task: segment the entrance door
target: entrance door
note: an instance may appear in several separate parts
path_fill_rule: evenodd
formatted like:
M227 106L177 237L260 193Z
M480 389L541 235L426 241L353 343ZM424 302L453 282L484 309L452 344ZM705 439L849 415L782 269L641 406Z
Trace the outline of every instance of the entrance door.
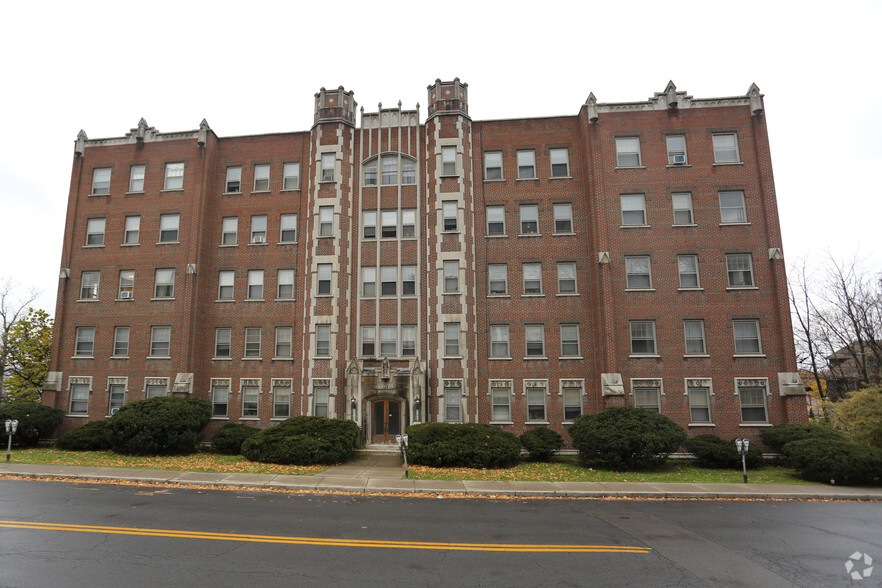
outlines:
M371 443L391 443L395 441L395 436L400 434L400 411L401 405L400 401L387 399L373 401L372 406L373 421L372 436Z

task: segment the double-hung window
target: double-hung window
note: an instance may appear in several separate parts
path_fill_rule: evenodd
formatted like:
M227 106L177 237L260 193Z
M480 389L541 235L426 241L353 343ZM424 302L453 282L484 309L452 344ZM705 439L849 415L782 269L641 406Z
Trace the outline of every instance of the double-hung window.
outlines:
M687 159L685 135L668 135L666 138L666 142L668 161L668 165L684 165L688 163Z
M234 286L235 272L232 270L223 270L219 272L218 300L234 300Z
M283 167L283 190L295 190L299 189L300 169L300 165L298 161L297 163L285 163Z
M444 293L459 293L459 262L456 260L448 260L443 262L443 277L444 285L443 289Z
M381 238L397 238L398 211L397 210L385 210L381 212Z
M362 297L376 297L376 267L361 267L362 275Z
M363 211L362 215L363 235L363 239L372 239L376 238L377 232L376 234L377 215L376 211Z
M761 386L755 385L755 381L748 380L743 382L736 380L740 402L742 423L764 423L768 422L766 407L766 389L765 385Z
M227 358L231 357L231 328L225 327L215 328L215 341L214 358Z
M625 259L626 275L626 289L651 289L652 285L651 280L651 265L649 256L627 256Z
M171 326L153 326L151 329L150 356L153 357L170 357L170 338Z
M551 169L551 177L557 178L569 176L568 159L568 148L554 148L549 151L550 155Z
M523 286L525 295L542 295L542 286L541 263L524 263L522 267L523 275Z
M576 264L573 262L562 262L557 264L558 284L558 294L577 294L576 277Z
M684 289L694 289L700 287L698 268L698 259L696 255L678 255L677 259L679 280L679 288Z
M760 336L759 320L733 320L733 327L736 355L758 355L762 354L762 350Z
M212 416L217 417L224 417L228 416L228 408L230 389L230 383L228 379L212 379L211 389L212 391Z
M445 201L442 203L443 225L443 231L448 232L458 231L458 212L457 203L454 201Z
M222 236L221 245L237 245L238 227L238 217L224 217L222 220Z
M544 380L526 380L527 420L534 422L546 422L546 399L547 385Z
M553 205L554 221L554 230L555 234L569 234L573 232L573 227L572 204L568 203L558 203Z
M403 209L401 212L401 234L402 238L411 238L415 237L416 215L416 209Z
M445 422L461 422L461 397L462 393L460 388L447 387L444 391L445 413Z
M402 347L401 356L412 357L416 355L416 325L401 325L401 331Z
M174 297L175 270L171 268L155 269L155 281L154 298L161 299L170 299Z
M328 417L329 415L329 402L330 388L327 386L319 386L313 385L313 416Z
M742 191L724 191L719 193L721 219L721 223L726 224L747 223L744 196Z
M261 327L249 327L245 329L245 351L244 356L247 358L257 358L261 357L262 330Z
M502 180L503 176L502 153L499 151L495 151L491 152L486 152L484 156L485 166L485 180Z
M412 296L416 294L416 265L406 265L401 267L402 295L405 296Z
M498 422L505 423L511 421L511 391L506 387L491 387L492 417L492 422Z
M642 226L647 224L645 202L644 194L625 194L620 197L621 203L622 221L622 225L627 226Z
M100 272L98 271L88 271L82 272L81 281L80 300L97 300L99 292Z
M488 264L489 290L489 295L503 295L507 294L507 264Z
M242 166L232 166L226 168L226 178L225 193L241 193L241 184Z
M692 202L691 193L686 192L684 193L672 193L672 206L675 226L688 226L694 224L693 207Z
M402 158L401 165L402 169L401 174L401 184L414 184L416 175L415 169L416 167L415 161L407 158Z
M398 156L394 155L383 156L381 160L382 170L382 185L394 185L398 183Z
M142 165L134 165L130 167L130 172L129 193L139 193L144 191L144 187L146 166Z
M292 351L293 331L292 327L276 327L275 332L275 350L274 357L279 358L292 358Z
M715 159L715 163L737 163L740 161L738 152L737 137L735 133L715 134L712 136Z
M656 355L656 334L654 321L630 321L631 355Z
M579 324L560 324L561 350L561 357L580 357L580 349Z
M317 264L317 295L331 295L332 269L332 264Z
M620 137L616 139L617 167L637 167L641 166L641 162L640 141L638 137Z
M544 336L544 325L538 324L528 325L525 325L526 355L528 357L545 357Z
M685 343L685 355L706 355L704 324L704 320L683 320Z
M490 325L491 353L491 357L500 358L510 358L509 341L510 334L508 325Z
M661 412L660 403L661 399L660 395L661 391L660 387L655 385L645 385L648 384L657 384L653 380L645 383L636 383L633 388L635 407L648 409L657 412Z
M518 179L531 179L536 178L535 155L535 151L531 150L521 150L517 152L518 174Z
M505 210L503 206L487 206L486 210L487 218L487 235L494 236L501 235L505 235Z
M699 423L711 423L710 402L710 391L708 387L704 386L687 386L687 392L690 409L690 423L698 424Z
M336 157L334 153L323 153L321 156L321 182L331 182L335 181L335 169Z
M260 164L254 166L254 177L253 192L262 192L269 191L270 181L270 164Z
M380 326L380 355L386 357L392 356L393 357L397 356L397 326Z
M88 405L90 390L90 383L77 382L79 383L70 383L70 414L88 414Z
M318 235L321 237L329 237L333 236L334 208L333 206L319 206L319 228Z
M316 325L316 356L330 356L330 350L331 328L329 324Z
M125 229L123 243L125 245L137 245L139 242L140 216L125 216Z
M377 160L376 158L364 164L363 169L363 181L365 186L377 186Z
M294 300L294 291L295 269L279 269L277 275L277 293L276 298L280 300Z
M78 357L92 357L94 350L95 327L77 327L76 331L75 356Z
M92 188L91 195L106 195L110 193L111 168L97 168L93 170Z
M381 296L395 296L397 293L397 266L382 266L380 271L381 283Z
M251 217L251 244L266 244L267 228L267 215L255 215Z
M291 394L292 390L290 380L284 381L278 381L273 383L273 418L281 419L290 417Z
M361 355L367 357L372 357L376 354L375 347L376 327L371 325L372 326L361 326Z
M109 412L112 416L125 404L126 384L119 383L109 384L108 390L109 394Z
M456 167L456 148L453 146L445 146L441 148L442 162L442 175L447 176L452 176L456 175L457 168Z
M754 283L752 269L752 259L750 254L726 254L726 260L729 288L746 288L753 287Z
M87 220L86 243L87 246L104 246L105 232L106 218L91 218Z
M184 162L178 162L176 163L168 163L165 165L164 188L166 190L178 190L183 189L184 167Z
M247 280L247 300L263 300L264 286L264 270L249 270Z
M581 387L564 387L563 392L564 416L564 422L571 422L582 414L582 391Z
M539 234L538 219L538 205L529 204L531 205L523 204L525 205L520 205L520 213L521 235L534 235Z
M178 214L164 214L160 216L160 228L159 243L173 243L178 242L179 237L180 215Z
M280 214L280 243L292 243L296 242L296 238L297 214Z
M445 356L455 357L460 355L460 323L456 322L445 323L444 330Z
M135 274L134 270L121 270L119 273L119 280L118 299L133 299L133 294L134 280Z
M242 417L247 418L253 418L258 416L259 402L259 396L260 392L258 386L250 385L242 385L240 390L242 398Z
M130 327L126 326L116 326L114 332L114 338L113 357L128 357L130 334Z

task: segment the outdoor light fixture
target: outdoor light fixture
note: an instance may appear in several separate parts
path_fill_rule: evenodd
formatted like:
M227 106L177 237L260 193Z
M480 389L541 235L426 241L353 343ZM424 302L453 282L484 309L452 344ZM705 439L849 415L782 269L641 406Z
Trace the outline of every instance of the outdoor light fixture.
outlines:
M12 436L16 433L18 425L18 420L5 420L5 426L6 432L8 436L8 446L6 460L8 463L10 460L11 450Z
M748 483L747 471L746 466L746 457L748 453L749 447L749 439L746 438L742 439L735 439L736 446L738 453L742 456L743 475L743 479L744 483Z

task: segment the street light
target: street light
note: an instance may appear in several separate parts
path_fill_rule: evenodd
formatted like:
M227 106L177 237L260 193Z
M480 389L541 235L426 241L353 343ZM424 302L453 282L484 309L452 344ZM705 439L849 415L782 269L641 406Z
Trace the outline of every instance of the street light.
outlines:
M738 452L742 457L743 473L743 479L744 483L748 483L747 471L746 466L746 457L748 453L749 447L749 439L745 438L744 440L735 438L736 447Z
M5 420L5 426L6 432L8 436L8 446L6 460L8 463L10 460L11 450L12 436L16 433L18 424L18 420Z

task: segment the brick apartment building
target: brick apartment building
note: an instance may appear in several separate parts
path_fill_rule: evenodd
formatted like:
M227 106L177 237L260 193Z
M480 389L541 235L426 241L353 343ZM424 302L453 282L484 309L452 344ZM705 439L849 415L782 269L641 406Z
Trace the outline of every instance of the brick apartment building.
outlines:
M457 79L429 86L426 120L417 109L385 108L357 117L353 91L321 89L315 96L314 124L309 131L222 138L204 122L194 131L161 133L143 121L121 138L90 139L81 131L76 141L60 276L51 369L43 399L67 412L66 427L106 417L127 402L158 395L190 393L213 403L212 431L228 420L262 427L300 413L357 420L365 443L384 443L409 424L426 421L490 423L517 434L536 424L562 430L574 417L624 403L658 410L694 433L757 437L760 426L806 419L804 394L796 369L770 153L761 92L754 84L744 96L696 100L671 84L645 102L598 103L592 93L575 116L476 121L469 117L468 86Z

